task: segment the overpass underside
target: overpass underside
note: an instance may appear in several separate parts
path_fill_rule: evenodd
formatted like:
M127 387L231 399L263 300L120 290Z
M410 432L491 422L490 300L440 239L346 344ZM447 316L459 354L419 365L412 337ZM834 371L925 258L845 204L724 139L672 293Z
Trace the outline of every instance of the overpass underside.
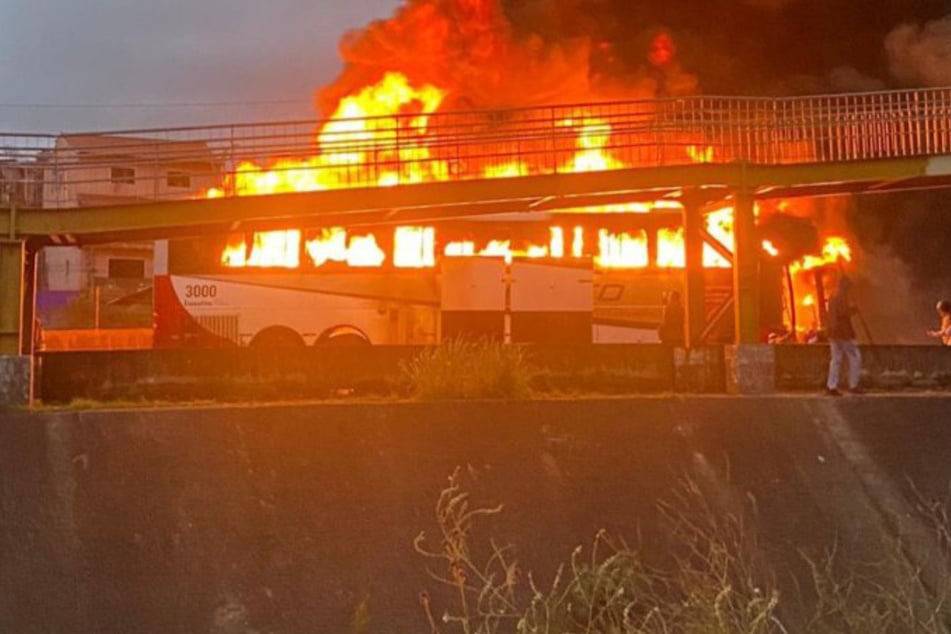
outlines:
M651 201L698 192L710 202L733 197L741 192L757 199L827 196L934 189L951 186L951 153L945 156L781 165L763 165L744 163L642 167L583 173L562 173L505 178L479 179L381 187L354 188L282 194L82 207L68 210L32 209L19 210L1 209L12 239L44 239L52 236L63 242L80 244L149 239L227 231L260 231L341 223L346 225L395 224L504 213L554 211L637 201Z

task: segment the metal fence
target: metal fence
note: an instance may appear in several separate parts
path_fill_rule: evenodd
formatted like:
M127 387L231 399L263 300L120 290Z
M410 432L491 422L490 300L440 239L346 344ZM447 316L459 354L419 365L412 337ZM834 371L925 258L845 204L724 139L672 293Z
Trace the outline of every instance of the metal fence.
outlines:
M89 134L43 135L0 134L0 205L15 201L22 206L68 207L207 196L398 185L424 182L524 176L641 167L743 162L765 165L883 159L951 154L951 88L773 99L704 97L649 101L585 104L507 110L406 115L334 121L311 121L123 131Z

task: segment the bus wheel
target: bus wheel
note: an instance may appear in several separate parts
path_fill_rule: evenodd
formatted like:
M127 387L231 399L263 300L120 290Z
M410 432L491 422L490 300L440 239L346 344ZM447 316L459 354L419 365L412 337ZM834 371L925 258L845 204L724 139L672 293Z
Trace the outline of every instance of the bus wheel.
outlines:
M370 345L370 341L362 332L355 328L349 327L341 327L326 332L321 335L316 342L316 345L349 346L361 346Z
M296 332L290 328L278 326L274 326L265 329L255 335L250 344L253 349L290 349L303 348L305 344L301 336Z

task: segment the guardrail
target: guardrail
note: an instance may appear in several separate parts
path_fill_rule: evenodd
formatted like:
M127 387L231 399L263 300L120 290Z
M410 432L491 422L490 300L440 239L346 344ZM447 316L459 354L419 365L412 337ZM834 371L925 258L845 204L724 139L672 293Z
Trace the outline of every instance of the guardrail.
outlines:
M0 133L0 205L59 207L185 198L207 195L234 195L519 176L641 167L743 162L765 165L903 158L951 154L951 88L774 99L702 97L650 101L581 104L511 110L417 114L335 121L307 121L120 131L92 134L28 135Z

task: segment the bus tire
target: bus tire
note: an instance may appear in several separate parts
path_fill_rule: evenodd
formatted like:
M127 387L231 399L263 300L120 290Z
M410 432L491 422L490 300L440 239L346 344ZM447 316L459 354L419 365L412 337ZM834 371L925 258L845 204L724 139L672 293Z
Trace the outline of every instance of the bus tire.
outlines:
M264 329L255 335L250 343L250 347L256 349L292 349L303 348L305 344L303 339L297 332L290 328L282 326L273 326Z
M371 345L369 338L361 331L352 327L338 327L324 332L316 341L314 345L328 346L360 346Z

